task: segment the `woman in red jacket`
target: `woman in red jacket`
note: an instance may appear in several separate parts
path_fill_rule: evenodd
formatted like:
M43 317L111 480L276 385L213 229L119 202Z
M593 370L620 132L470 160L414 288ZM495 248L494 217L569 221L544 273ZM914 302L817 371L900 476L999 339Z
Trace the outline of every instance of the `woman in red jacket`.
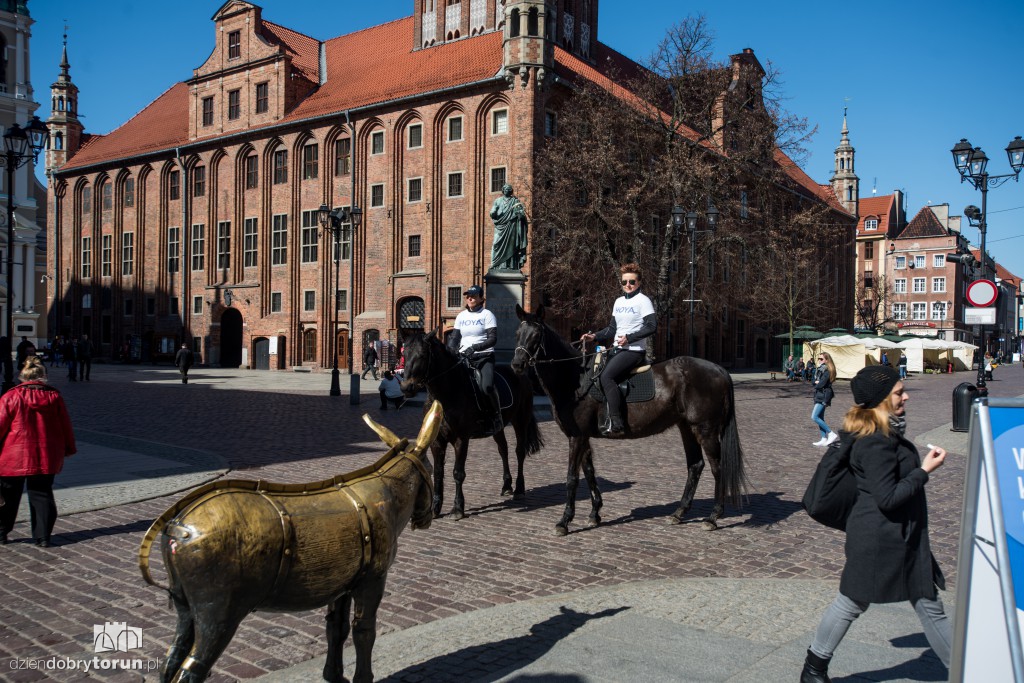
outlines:
M0 491L4 504L0 509L0 543L6 544L16 519L23 489L27 484L33 537L38 546L49 547L51 534L57 517L57 511L52 488L55 475L61 471L65 458L76 452L75 440L66 406L58 390L46 384L46 368L37 356L28 358L20 375L22 382L0 397L0 473Z

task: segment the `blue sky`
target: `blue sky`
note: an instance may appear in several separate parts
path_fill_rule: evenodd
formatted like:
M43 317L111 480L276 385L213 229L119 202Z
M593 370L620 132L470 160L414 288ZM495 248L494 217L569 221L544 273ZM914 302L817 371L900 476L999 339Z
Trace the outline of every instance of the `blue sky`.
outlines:
M1024 77L1020 75L1019 32L1024 23L1024 3L1018 0L825 3L736 0L712 3L675 0L605 0L600 4L599 40L636 60L647 57L668 26L691 14L704 14L716 36L716 52L721 58L750 46L762 62L771 61L782 73L787 109L819 127L804 168L817 182L829 182L845 104L863 197L903 189L910 217L925 205L948 203L956 216L969 204L981 205L981 194L958 179L949 149L963 136L986 151L992 175L1010 172L1004 149L1016 134L1024 136ZM214 42L212 16L223 3L195 0L170 4L115 0L98 3L75 0L29 0L33 20L32 79L42 119L48 116L48 89L58 73L63 25L67 20L72 78L80 89L79 111L87 131L104 134L122 124L175 82L187 79L210 53ZM260 2L266 19L323 40L405 16L412 13L413 0L378 0L366 3L349 0L264 0ZM1024 276L1024 182L1010 182L989 192L988 249L998 261L1018 276ZM978 230L965 227L964 232L974 245L979 242Z

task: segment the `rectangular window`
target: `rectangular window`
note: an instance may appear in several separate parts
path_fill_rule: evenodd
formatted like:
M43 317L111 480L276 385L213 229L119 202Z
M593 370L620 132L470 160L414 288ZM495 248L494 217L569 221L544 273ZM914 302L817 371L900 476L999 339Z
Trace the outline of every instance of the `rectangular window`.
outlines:
M82 309L91 309L91 293L86 293L82 295ZM87 330L89 326L85 326Z
M246 189L254 189L258 187L258 157L255 155L250 155L246 157L245 163L246 185Z
M746 342L745 335L745 320L736 320L736 350L735 354L736 358L745 358L745 346Z
M193 169L193 197L200 197L205 195L205 179L206 181L205 167L200 166Z
M112 235L103 235L101 239L101 276L108 277L112 276Z
M419 235L413 235L408 237L408 253L409 257L417 257L421 255L421 239Z
M82 192L82 212L85 214L91 212L91 196L92 192L90 187L85 187ZM172 196L172 200L178 198ZM172 171L172 178L174 173L177 173Z
M212 126L214 117L214 97L208 97L202 98L202 125L205 127Z
M371 186L371 207L380 207L384 206L384 184L375 184Z
M921 321L926 320L927 314L927 304L923 302L914 302L912 305L912 319Z
M927 279L923 277L914 277L913 280L913 293L922 293L926 292L926 283Z
M874 241L870 241L864 243L864 258L869 260L874 258Z
M112 195L113 188L111 183L108 181L102 185L102 208L104 211L111 210L113 202Z
M82 238L82 278L92 278L92 238Z
M301 250L301 263L315 263L318 259L318 236L319 230L317 210L302 211Z
M258 253L257 238L257 232L258 218L245 218L244 223L244 267L253 267L257 266L257 257Z
M169 175L169 196L170 200L178 200L180 197L180 172L177 170L172 170Z
M506 183L506 167L497 167L491 169L490 190L493 193L498 193L502 192L503 187Z
M740 218L745 219L749 217L748 193L744 190L740 192Z
M271 313L277 313L281 312L283 307L282 304L283 297L281 292L272 292L270 299L271 309Z
M901 294L905 294L907 291L907 278L895 278L894 281L894 293Z
M175 296L170 298L169 303L169 307L171 315L177 315L179 311L179 298Z
M203 271L205 267L205 224L193 224L191 236L191 271Z
M240 31L233 31L228 34L228 59L236 59L241 56L240 43Z
M384 131L374 131L371 136L371 154L376 155L384 154Z
M336 291L337 296L336 300L337 304L337 311L346 311L348 308L347 302L348 296L348 291L345 289L340 289Z
M492 111L492 135L500 135L508 133L508 110L506 109Z
M134 308L132 299L123 299L123 314L125 317L129 317L133 315Z
M932 277L932 293L946 293L946 277Z
M557 115L555 112L547 111L545 113L544 132L545 136L552 137L557 136Z
M235 89L228 92L228 116L229 120L236 120L240 118L240 90Z
M335 147L335 176L347 175L350 173L351 155L351 140L347 138L336 140Z
M463 174L459 172L448 174L448 178L447 197L461 197L463 193Z
M932 302L932 308L931 319L937 321L943 321L947 319L947 309L946 302Z
M925 255L916 255L914 258L914 262L915 268L920 268L922 269L926 267L926 259Z
M154 297L147 297L146 302L146 315L151 316L155 315L156 307L156 302Z
M459 117L451 117L448 121L448 141L450 142L463 140L463 119L460 115Z
M288 169L287 162L287 150L279 150L274 153L274 184L282 184L287 182Z
M124 189L124 204L126 207L130 207L134 206L135 190L135 183L133 178L129 178L125 180Z
M447 307L453 309L457 309L462 307L462 286L449 286L447 289Z
M896 256L895 259L895 269L898 270L906 269L906 256Z
M314 179L318 177L318 144L310 144L303 147L303 180Z
M933 267L938 268L944 268L946 263L944 255L940 254L933 255Z
M193 296L192 313L196 315L201 315L203 312L203 301L204 301L202 296Z
M874 288L874 277L872 271L866 271L864 275L864 285L865 289L870 289Z
M202 337L195 336L191 339L193 340L192 347L193 352L197 355L201 353ZM196 358L196 362L200 362L198 358Z
M255 112L258 114L267 112L269 108L269 84L266 82L256 84L255 89Z
M409 125L408 132L408 147L411 149L423 147L423 128L422 124Z
M127 232L122 235L122 276L131 276L133 273L134 257L134 232Z
M315 290L304 290L303 295L303 311L308 312L315 311L316 298L316 294Z
M168 227L167 269L168 273L177 273L180 265L179 261L180 255L180 227Z
M411 203L422 201L422 178L412 178L407 181L408 186L407 197L407 201Z
M878 229L878 225L879 223L878 219L870 218L865 220L865 231L874 231Z
M893 303L893 320L899 321L907 319L907 303Z
M284 265L287 261L287 215L283 214L273 215L272 236L272 265Z
M351 258L352 226L350 222L341 223L341 232L334 244L333 254L335 263L338 260L340 247L341 257L342 260L347 260ZM350 207L344 207L346 210Z
M231 234L231 225L230 221L223 221L218 223L217 249L218 253L217 264L218 269L226 269L230 268Z

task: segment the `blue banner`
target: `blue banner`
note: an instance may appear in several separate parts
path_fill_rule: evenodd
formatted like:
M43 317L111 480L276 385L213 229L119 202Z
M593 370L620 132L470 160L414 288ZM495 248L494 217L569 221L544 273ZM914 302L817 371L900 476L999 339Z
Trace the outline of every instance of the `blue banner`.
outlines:
M1024 408L990 407L989 411L991 423L1002 512L1006 533L1010 567L1017 610L1024 610Z

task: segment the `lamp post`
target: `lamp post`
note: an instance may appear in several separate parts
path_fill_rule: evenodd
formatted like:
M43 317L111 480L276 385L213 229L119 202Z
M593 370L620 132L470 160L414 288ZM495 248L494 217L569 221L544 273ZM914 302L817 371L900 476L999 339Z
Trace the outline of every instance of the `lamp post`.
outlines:
M332 379L329 395L340 396L340 375L338 366L337 331L337 315L340 308L340 299L338 287L340 280L340 243L345 223L351 224L353 231L361 215L361 210L357 205L349 209L343 207L332 210L326 204L322 204L318 212L321 226L333 235L333 256L335 265L334 282L334 312L331 318ZM347 351L347 357L351 380L351 389L354 393L354 398L350 394L350 403L359 404L358 375L354 373L352 353L352 336L354 329L352 314L353 307L349 301L349 343ZM350 271L350 297L352 288L353 278Z
M7 192L7 264L6 283L7 291L6 314L6 328L7 342L4 348L4 378L0 393L5 392L14 386L14 369L10 353L12 348L14 335L13 324L14 296L14 251L15 229L14 178L16 169L25 165L31 158L34 162L45 145L48 130L45 124L37 117L33 116L32 120L23 128L15 122L3 136L4 152L0 162L6 168Z
M714 234L720 213L714 205L710 204L705 214L707 229L698 231L697 225L700 215L693 211L687 212L680 205L674 205L671 211L673 228L677 237L685 226L690 244L690 269L689 278L690 282L689 307L689 321L688 332L690 339L690 356L696 356L696 342L694 332L694 284L696 272L695 251L696 235L704 233Z
M977 223L980 235L981 278L986 278L988 274L988 260L986 252L987 214L987 195L989 188L999 187L1011 178L1018 182L1020 172L1024 167L1024 140L1017 135L1009 144L1005 150L1012 170L1010 174L990 175L987 171L988 158L980 147L973 147L964 137L951 150L955 166L960 176L961 183L968 182L982 194L982 205L980 211L973 207L964 210L972 224ZM984 375L984 355L987 351L986 329L981 325L981 341L982 355L979 359L977 382L977 387L981 396L988 395Z

